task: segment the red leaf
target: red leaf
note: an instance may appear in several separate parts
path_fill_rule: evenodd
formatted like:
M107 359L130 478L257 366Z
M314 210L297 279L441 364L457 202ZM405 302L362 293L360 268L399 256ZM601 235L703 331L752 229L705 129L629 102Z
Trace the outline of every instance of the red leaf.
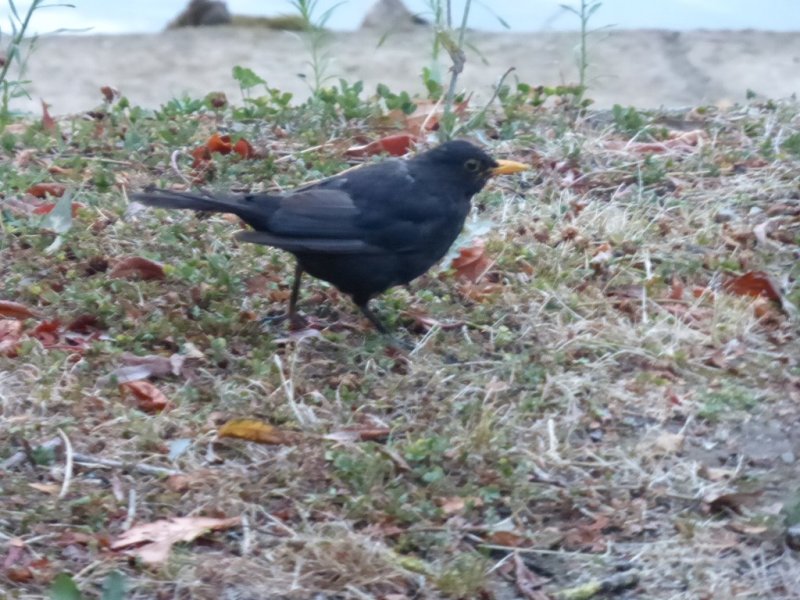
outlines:
M42 321L30 334L30 336L40 341L45 348L50 348L59 344L60 340L60 333L59 335L60 324L58 320L52 320L50 321Z
M460 249L459 256L452 261L451 266L456 272L456 275L460 278L476 282L486 273L493 263L485 254L485 243L481 240L477 240L473 246Z
M406 133L388 136L364 145L350 147L345 153L349 156L358 157L371 156L383 153L387 153L393 156L402 156L407 154L413 142L418 139L415 135Z
M4 317L22 320L38 316L35 312L23 304L10 301L4 301L0 300L0 317Z
M140 257L128 257L117 264L109 274L110 277L115 278L133 279L138 278L142 280L160 280L165 278L165 274L162 265L151 260Z
M57 131L57 126L55 121L49 113L48 106L43 100L41 100L43 117L42 115L42 127L44 131L48 132L53 133Z
M50 213L54 209L56 205L55 203L47 203L38 206L32 210L33 214L41 215L45 215ZM74 202L71 205L72 216L74 219L77 215L79 210L84 209L86 206L80 203Z
M206 146L210 152L214 153L215 152L227 155L234 149L231 143L231 137L228 135L220 135L215 132L206 143Z
M766 273L759 271L753 271L740 276L727 279L722 286L725 291L734 295L757 297L762 296L777 302L781 302L781 295L778 287Z
M65 186L57 183L37 183L30 187L26 192L38 198L44 198L48 195L55 197L62 197L65 191ZM34 211L37 214L47 214L45 213L41 213Z
M101 329L102 325L99 319L96 315L88 314L82 314L74 319L73 321L66 326L66 330L82 334L88 334L93 330Z
M170 404L166 396L157 387L150 383L145 381L133 381L121 384L119 387L123 395L127 392L133 395L137 401L137 408L145 412L159 412L170 406Z
M211 154L207 146L203 145L205 146L200 146L193 150L191 154L194 159L192 166L193 170L201 166L206 162L211 160Z
M249 159L254 157L255 152L251 144L245 139L241 138L235 143L233 147L233 151L240 155L244 159Z

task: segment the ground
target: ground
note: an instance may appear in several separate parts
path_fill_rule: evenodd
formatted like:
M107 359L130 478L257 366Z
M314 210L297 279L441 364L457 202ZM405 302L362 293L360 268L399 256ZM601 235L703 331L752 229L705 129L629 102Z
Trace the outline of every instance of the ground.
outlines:
M615 597L659 599L798 598L797 552L787 547L786 528L799 521L800 375L797 317L800 234L800 106L794 101L752 101L725 109L706 107L670 112L583 112L568 93L538 104L526 88L502 94L493 109L462 131L496 155L530 164L530 172L493 182L478 198L456 256L405 288L385 293L374 305L412 351L397 350L365 323L348 299L318 280L304 283L302 308L312 327L292 332L276 316L285 308L293 267L290 255L232 241L241 224L226 217L148 210L128 202L128 193L149 183L180 188L189 183L219 190L286 189L379 156L356 157L352 147L392 134L419 131L420 122L386 106L397 99L344 90L295 108L262 90L243 106L216 97L171 102L152 112L112 97L87 116L7 120L3 132L0 262L0 540L4 557L0 586L13 598L40 598L59 585L93 598L120 573L131 598L587 598L586 583L604 581ZM432 104L420 102L428 126L441 118ZM420 143L435 143L436 132L422 133Z

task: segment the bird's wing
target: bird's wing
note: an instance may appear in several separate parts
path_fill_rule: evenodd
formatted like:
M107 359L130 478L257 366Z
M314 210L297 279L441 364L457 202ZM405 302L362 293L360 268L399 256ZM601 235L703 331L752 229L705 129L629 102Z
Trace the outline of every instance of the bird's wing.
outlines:
M380 253L385 250L368 243L363 239L363 231L358 225L360 211L349 194L343 190L329 189L308 189L282 196L279 205L269 216L268 226L257 230L240 232L235 236L242 241L273 246L292 252L319 252L349 254L354 253ZM253 196L252 200L256 205L260 199Z

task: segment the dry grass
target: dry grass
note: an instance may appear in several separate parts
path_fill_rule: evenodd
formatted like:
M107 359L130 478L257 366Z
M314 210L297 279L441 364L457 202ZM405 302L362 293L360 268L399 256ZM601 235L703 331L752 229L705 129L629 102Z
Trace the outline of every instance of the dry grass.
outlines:
M55 572L68 571L89 598L113 568L124 570L132 598L521 598L520 568L540 580L542 596L623 570L637 570L640 584L617 597L667 599L800 597L798 557L784 546L781 508L797 500L800 380L797 322L775 304L724 292L725 274L764 270L783 285L787 299L797 304L800 237L800 156L784 143L800 131L798 105L790 102L677 115L682 126L702 133L653 153L602 115L567 126L564 114L545 111L517 118L515 138L494 144L495 155L533 162L537 170L487 190L476 203L475 220L494 223L486 245L494 266L480 283L460 282L448 272L427 274L408 290L391 290L377 306L417 348L407 357L388 352L344 298L320 282L306 283L304 310L330 325L321 337L278 346L285 334L277 324L263 331L252 317L282 309L292 265L281 252L230 243L233 226L223 218L128 210L120 185L170 177L167 158L174 145L163 141L158 128L180 129L193 119L137 123L151 147L123 158L113 145L84 153L120 160L120 164L76 159L81 153L23 132L6 164L21 191L53 164L72 165L85 185L78 200L87 204L57 254L42 253L53 238L11 211L11 200L22 196L8 188L2 209L7 209L0 255L0 299L17 300L63 322L87 312L102 318L102 335L82 354L50 349L28 340L15 358L0 358L1 459L65 432L76 454L179 471L179 478L78 462L64 498L56 498L65 473L63 451L16 463L0 477L0 544L24 547L14 566L27 566L31 576L0 579L14 598L41 598ZM244 526L176 547L163 568L141 568L107 549L107 541L133 523L198 514L244 517ZM160 414L146 414L100 379L124 363L123 353L170 355L189 343L201 354L186 377L170 376L154 381L174 405ZM287 187L340 169L342 142L270 163L270 181ZM290 446L266 446L215 437L216 427L233 417L257 418L308 434ZM132 282L85 274L88 260L143 255L171 265L166 281ZM260 163L219 157L218 187L263 180ZM273 156L308 143L253 130L248 138ZM386 442L323 439L327 433L386 427L391 431ZM215 124L203 119L183 144L198 145ZM95 189L100 175L113 178L111 191ZM428 333L413 315L425 315L437 323ZM171 461L168 454L183 439L187 448ZM24 144L35 151L20 165Z

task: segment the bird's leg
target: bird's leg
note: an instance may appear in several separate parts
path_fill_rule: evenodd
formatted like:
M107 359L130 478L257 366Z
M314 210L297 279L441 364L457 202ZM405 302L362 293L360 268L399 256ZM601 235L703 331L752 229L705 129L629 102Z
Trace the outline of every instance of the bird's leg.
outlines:
M301 329L305 327L307 323L305 321L297 312L297 302L298 304L302 277L304 270L298 261L296 264L294 277L287 315L290 329Z
M388 330L380 319L369 307L367 302L358 302L357 306L362 313L373 325L379 332L385 335L390 335Z
M388 341L389 345L401 351L410 351L414 346L396 338L386 327L375 312L370 309L366 300L362 302L357 302L356 305L362 313L385 338Z

